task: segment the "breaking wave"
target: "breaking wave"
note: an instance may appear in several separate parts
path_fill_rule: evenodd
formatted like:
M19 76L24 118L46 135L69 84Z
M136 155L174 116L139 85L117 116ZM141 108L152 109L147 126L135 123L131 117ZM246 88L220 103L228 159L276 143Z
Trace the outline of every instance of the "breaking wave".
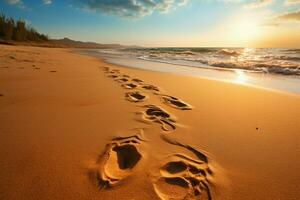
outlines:
M196 67L207 68L241 69L264 73L278 74L283 75L300 75L300 49L259 49L237 48L127 48L129 49L113 50L119 53L129 55L141 59L159 62Z

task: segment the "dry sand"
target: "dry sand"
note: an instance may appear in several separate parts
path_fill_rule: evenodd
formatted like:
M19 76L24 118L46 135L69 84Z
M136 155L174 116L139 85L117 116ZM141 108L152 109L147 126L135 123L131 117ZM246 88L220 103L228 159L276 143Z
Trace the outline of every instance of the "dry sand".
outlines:
M300 96L273 92L234 84L183 76L124 68L107 64L94 58L76 54L64 49L7 46L1 45L0 51L0 199L6 200L83 199L209 199L232 200L274 199L291 200L300 198Z

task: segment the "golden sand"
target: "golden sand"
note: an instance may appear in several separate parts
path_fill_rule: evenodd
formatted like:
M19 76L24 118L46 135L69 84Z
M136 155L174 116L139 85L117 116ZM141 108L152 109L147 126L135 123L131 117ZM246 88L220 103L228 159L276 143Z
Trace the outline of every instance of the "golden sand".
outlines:
M90 57L76 54L64 49L12 46L2 46L0 51L0 199L10 200L15 199L37 200L50 199L141 199L218 199L222 200L285 199L300 199L300 193L300 149L300 122L300 96L274 92L240 85L185 76L132 69L111 65Z

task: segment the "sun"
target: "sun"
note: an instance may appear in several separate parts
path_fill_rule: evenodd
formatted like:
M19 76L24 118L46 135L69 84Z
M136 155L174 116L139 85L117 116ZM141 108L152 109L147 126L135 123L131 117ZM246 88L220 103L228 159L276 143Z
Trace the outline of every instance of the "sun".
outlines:
M232 17L228 26L227 26L230 39L236 43L243 44L251 44L260 37L261 37L263 33L262 31L262 27L261 25L263 20L261 15L249 14L239 14Z
M258 25L256 21L252 19L242 19L236 23L234 29L234 33L233 33L235 37L242 39L250 39L257 36L259 33L259 29Z
M232 29L232 37L236 39L236 40L245 41L251 41L255 39L261 34L260 25L261 22L260 21L257 17L253 16L241 16L233 22Z

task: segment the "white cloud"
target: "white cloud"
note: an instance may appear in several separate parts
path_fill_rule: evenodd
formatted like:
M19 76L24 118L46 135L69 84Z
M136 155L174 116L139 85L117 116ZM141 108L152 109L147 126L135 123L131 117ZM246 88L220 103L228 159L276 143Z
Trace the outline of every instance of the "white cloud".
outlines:
M52 0L43 0L43 3L46 5L51 5L52 4Z
M284 4L288 6L298 4L300 4L300 0L285 0Z
M272 3L274 1L272 0L255 0L248 2L244 4L244 8L248 8L250 9L264 7Z
M108 0L74 0L75 4L84 10L88 10L96 12L101 13L120 16L133 17L142 17L150 14L156 11L163 13L184 5L186 4L188 0Z
M277 17L278 20L283 21L293 21L300 22L300 10L296 10L298 11L294 11L282 14L278 16Z
M267 26L278 26L286 24L292 24L294 26L295 23L300 23L300 10L296 10L298 11L293 11L280 14L277 15L264 22L262 25Z
M26 7L23 2L22 0L5 0L3 1L10 5L15 6L16 6L22 9L26 9Z
M22 3L22 1L20 0L6 0L4 1L10 5L17 5Z

